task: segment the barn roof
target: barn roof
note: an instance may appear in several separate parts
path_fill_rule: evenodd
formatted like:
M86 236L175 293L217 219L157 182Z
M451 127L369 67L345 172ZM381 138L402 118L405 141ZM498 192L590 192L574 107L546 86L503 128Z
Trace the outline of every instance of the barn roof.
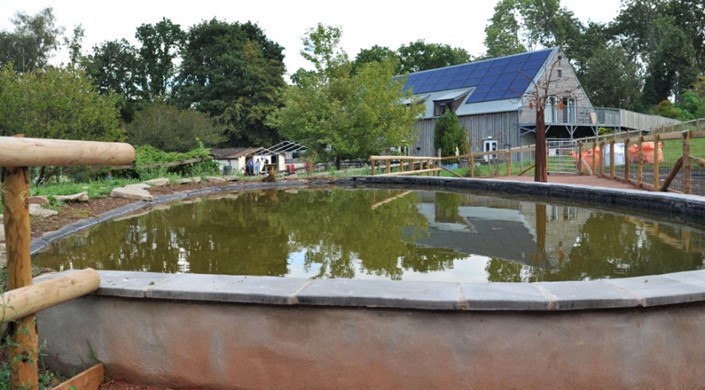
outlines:
M553 54L558 52L560 48L552 48L536 51L489 59L458 65L410 73L404 86L404 90L411 90L415 96L423 95L429 103L465 95L462 106L457 109L458 115L467 115L483 112L494 112L518 109L517 103L530 87L532 82L540 76Z

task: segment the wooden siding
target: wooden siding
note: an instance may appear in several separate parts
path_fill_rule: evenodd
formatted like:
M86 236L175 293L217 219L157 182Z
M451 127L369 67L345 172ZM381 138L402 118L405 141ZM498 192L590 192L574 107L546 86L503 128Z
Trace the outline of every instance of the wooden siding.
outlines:
M508 146L515 147L520 143L519 136L518 117L515 111L498 113L466 116L459 118L460 125L465 128L473 151L482 151L482 141L489 138L497 140L499 148L504 148ZM417 122L416 126L418 137L414 146L410 152L411 155L422 156L435 156L436 152L434 146L434 135L435 119L424 119Z

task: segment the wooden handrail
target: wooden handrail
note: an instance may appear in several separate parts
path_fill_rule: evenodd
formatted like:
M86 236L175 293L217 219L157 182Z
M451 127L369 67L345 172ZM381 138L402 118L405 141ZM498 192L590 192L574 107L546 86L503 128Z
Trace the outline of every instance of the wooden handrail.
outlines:
M97 272L91 268L87 268L53 279L4 292L0 301L0 323L13 321L55 305L77 298L97 290L100 282L100 278Z
M6 137L2 136L0 140L0 167L7 167L71 166L77 165L88 166L100 166L109 165L116 166L133 164L135 157L135 151L132 145L125 143L45 139L34 138Z

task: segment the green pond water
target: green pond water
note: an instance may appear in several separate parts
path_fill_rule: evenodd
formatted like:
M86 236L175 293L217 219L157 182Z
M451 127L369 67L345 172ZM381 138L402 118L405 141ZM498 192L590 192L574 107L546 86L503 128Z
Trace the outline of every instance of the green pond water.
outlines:
M193 199L161 206L145 214L104 223L55 243L32 258L35 265L59 270L90 267L107 270L117 270L319 278L342 278L476 282L507 282L581 280L637 276L701 269L705 260L705 233L693 228L601 210L531 202L509 198L429 191L328 189L295 191L273 190L236 193Z

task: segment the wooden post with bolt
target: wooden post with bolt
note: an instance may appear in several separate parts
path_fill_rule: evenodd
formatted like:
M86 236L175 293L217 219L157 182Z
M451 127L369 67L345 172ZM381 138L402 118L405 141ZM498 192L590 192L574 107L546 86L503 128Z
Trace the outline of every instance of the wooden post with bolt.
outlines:
M19 137L0 137L0 167L2 167L2 190L3 222L5 227L8 276L8 286L10 290L32 285L32 271L30 253L31 236L30 231L29 200L29 167L36 166L103 165L128 165L134 162L134 149L130 144L86 141L73 141L25 138ZM32 313L9 323L10 345L8 356L11 371L10 378L10 389L38 389L38 338L36 330L36 315Z

